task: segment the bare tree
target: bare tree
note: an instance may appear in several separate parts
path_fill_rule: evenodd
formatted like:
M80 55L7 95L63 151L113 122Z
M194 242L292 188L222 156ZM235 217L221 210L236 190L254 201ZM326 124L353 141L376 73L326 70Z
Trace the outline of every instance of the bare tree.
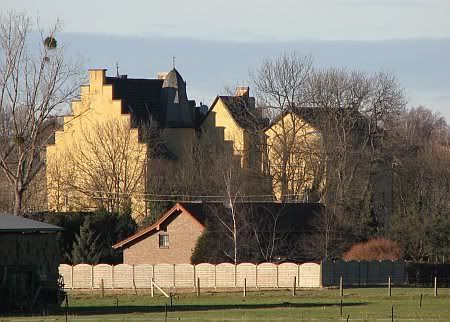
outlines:
M392 168L394 189L393 194L394 203L393 215L386 228L387 237L397 240L403 245L407 257L415 261L434 261L438 258L447 258L449 253L448 232L450 228L450 213L449 209L450 197L450 136L446 122L442 117L423 107L419 107L404 113L394 126L395 137L389 143L393 156Z
M392 188L388 185L374 185L374 174L389 167L389 156L383 145L385 138L389 133L389 129L386 124L397 118L405 106L404 93L392 75L381 73L370 75L360 72L351 72L331 69L321 71L316 71L310 79L310 89L312 105L316 111L311 117L311 122L315 123L321 132L323 141L323 162L326 168L326 183L323 197L328 209L334 211L334 215L338 218L345 236L349 239L366 238L371 232L371 224L373 227L373 197L376 193L388 195ZM390 175L387 170L383 176Z
M14 214L18 215L22 213L24 193L30 186L44 164L42 154L46 143L51 135L46 131L51 124L48 120L72 98L82 82L80 64L71 62L66 59L66 45L57 45L56 36L61 26L60 20L46 32L40 31L40 38L41 44L34 50L29 49L32 24L29 18L23 13L10 13L0 17L0 167L3 171L10 186L14 191Z
M316 176L319 169L317 160L311 160L318 151L315 143L318 139L314 128L302 120L296 112L301 108L309 104L308 81L313 70L311 57L294 53L290 55L286 53L279 58L273 60L269 59L265 60L257 70L250 75L257 92L258 103L263 112L273 123L266 131L267 145L264 151L264 169L272 179L275 192L281 200L292 199L299 199L299 194L303 194L306 189L311 188L312 177Z
M346 246L343 242L342 232L338 217L333 208L329 210L326 209L319 213L313 218L311 223L312 229L309 233L302 238L302 244L301 246L309 257L316 260L329 259L339 256L342 250Z
M289 220L284 220L287 214L285 210L286 204L281 204L280 208L273 205L273 203L258 203L254 204L250 203L245 207L249 208L247 221L251 232L250 238L255 239L256 243L256 249L259 249L260 257L264 262L273 262L276 255L288 258L292 258L296 256L298 249L292 242L290 235L300 235L288 226L292 223L286 222Z
M49 181L54 189L52 193L57 205L61 205L61 197L71 196L69 208L75 209L84 208L88 205L114 212L130 212L133 203L134 212L145 213L145 200L147 161L157 147L155 140L157 130L155 123L143 124L138 128L130 128L130 123L128 119L121 120L110 120L88 124L82 133L66 147L65 151L59 151L59 157L52 158L48 165ZM61 160L64 160L64 166L61 168Z

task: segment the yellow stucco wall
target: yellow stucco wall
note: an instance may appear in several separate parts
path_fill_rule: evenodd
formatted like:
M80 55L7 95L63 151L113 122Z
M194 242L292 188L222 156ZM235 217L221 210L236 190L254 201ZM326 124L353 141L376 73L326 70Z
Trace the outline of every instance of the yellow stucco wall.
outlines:
M99 194L92 186L93 177L90 172L93 168L109 163L108 154L104 149L101 157L93 155L102 150L91 147L105 144L105 135L99 135L99 129L107 124L118 124L126 130L116 137L126 137L127 142L124 148L127 156L125 171L127 176L139 177L130 189L128 180L120 180L117 184L121 190L132 191L131 198L132 214L136 218L147 212L145 200L147 172L150 170L146 143L139 142L139 130L131 127L130 115L121 113L121 100L113 100L113 85L105 85L105 70L99 69L89 71L89 84L81 87L80 99L72 103L72 115L64 117L64 128L55 134L55 144L48 146L46 152L47 164L48 210L67 211L86 211L98 207ZM282 177L283 159L280 153L280 146L288 142L289 155L285 162L287 184L284 190L290 194L302 194L320 181L320 136L315 129L298 117L288 114L281 118L263 133L265 138L261 138L261 133L250 133L240 126L233 117L222 99L218 96L201 126L201 133L195 128L162 128L162 140L166 146L178 159L173 163L177 166L183 166L191 155L195 144L200 139L222 147L238 160L244 169L255 169L262 172L268 172L272 179L273 192L278 199L282 196ZM259 147L255 149L255 134L259 142ZM267 151L261 144L265 139ZM87 141L96 143L89 146ZM116 145L114 150L122 149Z
M176 155L177 159L176 163L181 165L184 164L187 159L190 155L193 147L195 143L198 139L197 130L193 128L166 128L162 130L162 138L164 143L169 150L171 152Z
M245 154L247 148L245 145L245 130L238 125L228 110L225 104L220 97L218 97L202 124L202 130L205 135L204 139L208 139L219 144L224 144L226 148L232 149L234 156L237 156L241 158L241 165L244 166Z
M269 174L272 179L273 192L277 199L281 199L283 194L288 196L289 199L304 200L305 192L314 187L319 188L323 185L323 170L320 166L321 154L321 137L317 130L298 116L290 113L287 113L276 121L265 131L267 146L267 159L265 165Z
M145 203L143 194L145 190L145 174L137 178L138 173L145 173L147 158L147 151L146 144L138 141L138 129L131 128L130 115L121 114L121 100L113 100L113 85L105 85L105 69L89 70L89 85L82 86L79 100L72 102L72 115L64 117L64 128L55 134L55 144L48 146L46 151L48 198L48 206L49 210L65 211L88 210L95 208L100 195L106 196L100 192L93 190L96 185L88 181L99 180L99 178L93 179L94 173L103 173L91 168L96 165L100 167L111 162L110 157L117 157L118 154L103 153L108 150L124 148L122 155L127 155L127 167L116 166L117 177L129 179L121 179L116 184L121 191L128 189L133 191L131 198L133 216L137 217L145 211ZM109 142L114 130L118 131L115 135L125 139L126 144L118 145L118 143ZM135 181L131 184L131 175ZM109 171L109 169L102 169L102 171ZM102 152L99 156L97 152Z

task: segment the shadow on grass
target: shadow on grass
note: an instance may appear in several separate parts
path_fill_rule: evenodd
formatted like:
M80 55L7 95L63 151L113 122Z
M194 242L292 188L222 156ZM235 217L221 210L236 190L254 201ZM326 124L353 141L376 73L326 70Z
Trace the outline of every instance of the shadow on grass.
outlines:
M340 303L298 303L282 302L284 303L264 304L241 304L195 305L179 305L167 306L168 312L184 312L207 311L224 310L241 309L245 310L260 309L289 308L304 308L327 307L339 307ZM87 307L71 307L67 310L69 315L93 315L116 314L143 313L160 313L165 312L165 306L91 306ZM341 304L345 307L358 306L366 305L366 302L348 302ZM61 308L58 312L54 312L54 314L65 314L64 308Z

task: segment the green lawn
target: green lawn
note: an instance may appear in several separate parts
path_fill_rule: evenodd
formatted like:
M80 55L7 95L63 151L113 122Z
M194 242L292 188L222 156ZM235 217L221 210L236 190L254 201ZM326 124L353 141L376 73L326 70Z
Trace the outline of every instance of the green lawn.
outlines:
M213 321L243 320L264 321L330 320L328 321L345 320L349 314L349 321L391 321L391 308L394 307L394 321L450 321L450 289L440 289L438 297L433 297L433 289L405 288L392 288L392 297L387 297L387 288L356 288L344 290L343 305L343 316L340 318L340 301L339 290L298 290L294 298L289 290L265 291L250 290L244 299L242 292L203 292L199 298L195 293L181 293L174 296L172 308L169 300L159 294L152 299L147 292L138 294L107 291L103 300L99 291L88 292L68 291L69 305L69 314L68 321L137 321L156 320L165 321L165 305L168 304L168 320ZM8 318L1 321L50 321L65 321L63 309L60 314L42 318ZM421 292L423 296L422 308L419 305Z

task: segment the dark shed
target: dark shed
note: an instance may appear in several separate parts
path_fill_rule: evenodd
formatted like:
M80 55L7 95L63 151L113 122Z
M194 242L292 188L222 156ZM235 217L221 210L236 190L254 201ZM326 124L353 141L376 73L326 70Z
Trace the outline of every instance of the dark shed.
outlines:
M35 309L44 309L49 304L56 304L60 301L59 292L61 288L58 271L60 260L59 244L56 239L56 233L64 229L63 228L10 214L0 213L0 311L4 312L13 310L28 311Z

